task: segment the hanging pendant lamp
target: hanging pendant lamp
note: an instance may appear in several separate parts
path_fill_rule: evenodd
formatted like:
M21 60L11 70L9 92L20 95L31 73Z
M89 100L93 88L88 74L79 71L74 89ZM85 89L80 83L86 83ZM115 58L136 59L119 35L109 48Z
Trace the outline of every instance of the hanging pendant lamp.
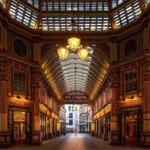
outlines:
M62 46L58 48L57 52L59 56L62 60L66 59L67 55L68 57L69 51L69 50Z
M87 49L83 48L79 50L78 53L79 57L83 60L85 60L87 57L89 53L89 51Z
M71 49L71 50L75 51L79 46L81 41L79 38L75 37L70 37L72 38L68 38L67 42L68 40L68 44Z

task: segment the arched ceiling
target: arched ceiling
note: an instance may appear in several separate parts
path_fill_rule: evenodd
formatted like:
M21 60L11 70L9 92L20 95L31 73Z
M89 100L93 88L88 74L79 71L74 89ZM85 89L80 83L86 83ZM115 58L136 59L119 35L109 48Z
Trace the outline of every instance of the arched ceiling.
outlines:
M0 0L0 2L5 10L9 13L12 18L26 26L31 29L51 34L64 33L66 32L66 27L70 24L73 18L81 28L81 33L83 31L89 33L94 31L98 33L101 32L116 30L121 28L132 22L140 17L141 13L146 9L150 2L150 0L91 0L58 0L60 1L52 0ZM55 45L54 48L49 49L49 53L42 59L41 63L41 67L48 81L54 92L59 100L63 100L65 95L73 91L77 91L78 95L83 94L87 95L89 100L93 100L101 86L109 70L110 66L110 62L109 58L103 53L101 49L89 44L87 47L90 53L87 59L83 61L78 57L77 53L70 53L66 60L60 60L57 54L57 49L59 45Z
M76 91L81 92L88 96L88 99L92 100L98 92L99 88L102 83L105 76L108 72L110 63L107 57L99 50L99 51L91 47L87 46L87 48L90 52L86 60L81 60L77 54L78 53L70 53L67 59L63 60L59 59L56 50L49 51L49 53L46 58L43 59L42 68L49 82L56 94L60 100L64 98L64 95L68 94L69 92Z

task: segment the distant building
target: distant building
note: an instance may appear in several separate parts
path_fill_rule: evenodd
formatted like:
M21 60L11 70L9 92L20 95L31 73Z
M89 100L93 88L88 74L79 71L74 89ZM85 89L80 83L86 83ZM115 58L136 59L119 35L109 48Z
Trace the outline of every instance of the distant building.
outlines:
M70 105L65 105L66 113L66 132L72 132L76 131L79 132L79 127L77 126L79 122L79 105L75 105L69 104Z
M66 111L65 106L64 104L61 108L60 106L59 113L59 117L60 121L59 119L60 123L60 132L59 130L60 133L58 134L65 135L66 131Z
M66 132L72 132L76 131L82 133L89 133L91 130L91 126L92 114L92 110L90 106L86 104L82 105L75 105L69 104L71 105L65 105L66 113Z
M79 114L79 125L78 123L79 128L79 132L84 133L90 133L91 132L91 128L92 114L92 110L90 106L86 104L82 105L80 105Z

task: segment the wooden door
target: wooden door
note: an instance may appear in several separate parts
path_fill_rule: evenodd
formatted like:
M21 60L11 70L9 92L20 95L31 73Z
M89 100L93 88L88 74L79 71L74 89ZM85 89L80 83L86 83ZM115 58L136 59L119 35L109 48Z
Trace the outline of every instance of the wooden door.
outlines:
M137 123L135 122L129 122L125 124L125 144L128 145L137 145Z
M21 122L15 122L14 125L14 144L25 144L26 140L26 129L25 131L26 128L25 123Z

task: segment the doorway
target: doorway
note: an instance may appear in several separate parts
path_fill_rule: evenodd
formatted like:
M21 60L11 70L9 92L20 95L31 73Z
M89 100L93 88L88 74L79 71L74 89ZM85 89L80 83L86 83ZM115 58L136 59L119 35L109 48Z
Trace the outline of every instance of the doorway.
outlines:
M11 137L12 145L25 144L30 144L31 126L32 126L31 121L31 115L32 115L29 109L13 107L10 107L9 110L9 128L11 135Z
M137 123L135 122L127 122L125 125L125 144L127 145L131 145L136 146L137 144Z
M24 122L15 122L14 125L14 144L25 144L26 140L26 126Z
M121 120L120 126L121 136L122 141L119 142L122 142L122 144L134 146L138 146L139 145L141 130L142 132L142 123L143 125L142 120L143 120L142 117L142 109L140 108L134 107L136 108L126 108L125 112L124 110L123 112L123 108L120 116L120 122Z

